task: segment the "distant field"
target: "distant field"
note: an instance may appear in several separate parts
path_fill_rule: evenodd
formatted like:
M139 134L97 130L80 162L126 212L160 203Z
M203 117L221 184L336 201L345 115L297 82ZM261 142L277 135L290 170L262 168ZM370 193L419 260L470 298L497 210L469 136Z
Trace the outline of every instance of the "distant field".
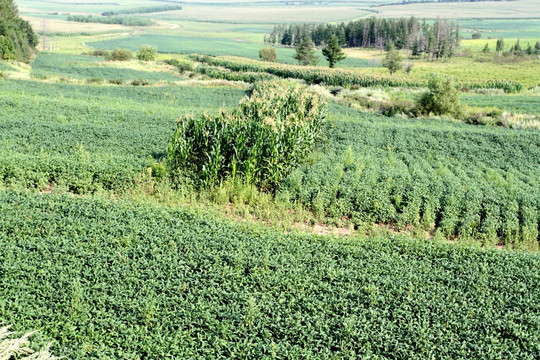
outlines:
M497 20L487 19L466 19L459 22L460 26L463 28L461 32L467 39L476 30L482 34L482 38L486 39L490 37L497 38L518 38L525 39L538 38L540 41L540 19L514 20L505 20L501 19Z
M258 54L260 49L266 45L254 43L225 39L211 38L200 38L154 34L144 34L139 37L122 38L95 42L88 42L86 45L101 49L125 48L134 51L144 44L151 44L159 49L158 51L164 53L180 53L187 54L191 53L206 54L215 56L226 55L234 55L254 59L258 59ZM296 50L288 48L278 48L278 54L279 62L293 64L298 63L293 58ZM338 64L338 67L364 67L371 66L368 60L356 58L349 58ZM319 51L319 65L326 66L327 62Z
M365 10L358 7L328 6L220 6L196 6L187 4L182 11L173 11L152 16L153 18L161 20L187 20L207 22L214 22L256 24L269 24L317 22L315 23L334 21L343 21L365 16L371 14Z
M148 71L123 67L119 67L113 62L107 62L102 58L86 56L67 55L54 53L40 53L32 64L32 75L38 77L44 77L53 75L69 77L79 79L85 79L98 78L103 80L116 79L121 79L124 81L128 81L136 79L143 79L151 82L166 81L179 81L180 77L169 72L159 71Z
M495 106L504 110L518 113L527 114L540 115L540 96L527 96L489 95L467 95L462 97L462 99L467 105L484 107Z
M435 18L439 15L441 18L462 19L480 19L484 18L517 19L531 18L540 19L540 2L536 0L515 0L517 1L485 2L470 2L448 3L421 3L402 5L395 5L383 6L372 8L377 11L376 16L380 17L395 18L414 16L418 18Z

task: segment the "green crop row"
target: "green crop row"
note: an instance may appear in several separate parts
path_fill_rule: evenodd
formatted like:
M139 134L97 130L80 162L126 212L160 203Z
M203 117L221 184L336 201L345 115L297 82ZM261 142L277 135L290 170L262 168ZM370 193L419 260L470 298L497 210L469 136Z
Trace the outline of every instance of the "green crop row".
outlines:
M259 62L250 60L230 57L219 57L215 58L194 56L193 58L200 61L205 61L214 66L220 66L239 73L247 72L254 73L252 72L268 73L283 78L292 78L301 79L311 84L321 84L333 86L347 86L356 85L364 87L401 87L418 88L427 86L427 78L423 77L414 78L401 76L369 75L357 70L339 69L331 69L303 66L296 66L281 64ZM458 85L464 90L477 89L501 89L508 93L514 93L522 91L525 87L521 83L509 80L505 81L497 80L492 80L485 82L458 81Z
M282 196L308 206L321 217L335 221L345 218L357 225L374 223L393 224L400 229L412 227L429 231L437 231L448 237L473 238L488 243L502 242L517 247L537 248L540 244L539 228L540 220L540 139L537 132L485 127L424 119L399 121L394 118L363 114L356 111L335 106L330 112L340 113L340 118L327 136L331 139L320 148L321 153L289 176L280 188Z
M434 358L443 359L536 359L540 353L540 256L536 254L489 250L437 243L421 243L399 237L361 240L285 235L262 228L249 228L177 210L83 197L0 192L0 321L15 324L15 331L39 330L34 348L52 340L52 353L72 359L201 359L205 358L264 359Z
M201 64L196 67L195 71L200 74L205 75L211 78L215 79L219 79L231 81L241 81L249 83L253 83L275 79L276 77L272 75L266 73L254 72L237 72L226 69L221 67L215 66L210 66L205 64Z

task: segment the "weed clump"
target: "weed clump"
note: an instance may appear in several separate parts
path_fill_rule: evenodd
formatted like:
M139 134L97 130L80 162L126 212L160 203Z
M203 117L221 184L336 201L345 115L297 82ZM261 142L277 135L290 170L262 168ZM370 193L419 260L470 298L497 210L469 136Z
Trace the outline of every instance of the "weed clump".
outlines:
M319 95L308 92L302 87L295 85L288 86L277 82L256 84L251 97L244 99L234 110L223 110L216 116L205 114L197 117L191 116L181 117L178 121L178 126L169 145L169 164L174 169L184 171L199 180L205 186L215 185L222 180L240 178L247 184L253 184L264 190L273 190L285 176L311 152L316 141L322 136L326 115L326 105Z

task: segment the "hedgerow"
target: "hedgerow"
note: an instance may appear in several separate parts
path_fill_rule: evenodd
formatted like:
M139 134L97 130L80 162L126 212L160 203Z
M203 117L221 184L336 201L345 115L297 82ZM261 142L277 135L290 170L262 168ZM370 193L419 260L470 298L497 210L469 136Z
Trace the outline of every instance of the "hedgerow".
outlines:
M401 237L369 239L335 239L326 237L286 235L268 229L247 227L168 208L82 197L0 192L0 319L16 325L14 330L24 332L40 328L35 348L53 341L52 353L72 359L195 359L208 358L247 359L275 358L348 359L352 358L535 359L540 355L540 258L538 254L478 249L463 246L429 242L417 242Z
M298 86L287 86L277 82L257 84L250 97L241 101L240 105L231 111L223 110L216 116L205 114L197 117L185 116L178 119L178 127L169 146L169 162L172 168L185 171L200 179L205 186L211 186L226 178L240 178L248 184L254 184L266 189L272 189L297 165L310 153L316 141L321 137L326 114L325 105L319 96L309 92Z

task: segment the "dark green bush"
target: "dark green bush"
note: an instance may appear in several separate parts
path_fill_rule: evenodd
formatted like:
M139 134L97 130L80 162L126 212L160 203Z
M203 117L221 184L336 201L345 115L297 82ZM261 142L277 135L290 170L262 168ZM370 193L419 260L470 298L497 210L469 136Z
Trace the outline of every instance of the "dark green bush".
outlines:
M321 137L326 114L326 106L318 95L310 93L298 86L286 86L276 82L260 84L255 88L250 98L243 100L238 107L230 111L223 110L216 117L205 114L198 117L188 116L179 119L177 129L169 146L169 161L172 168L184 170L200 180L204 186L214 185L224 178L241 178L247 183L256 185L265 190L272 189L311 151L315 141Z
M123 49L114 49L109 55L106 60L113 61L127 61L131 59L132 58L132 54L129 50Z
M428 85L429 91L420 98L417 105L417 111L421 114L427 115L431 114L438 115L450 115L456 117L460 117L463 112L463 107L461 104L460 99L461 93L453 79L450 77L438 74L434 74L429 78Z
M135 79L131 81L131 85L136 86L145 86L150 84L150 82L146 80L142 79Z

